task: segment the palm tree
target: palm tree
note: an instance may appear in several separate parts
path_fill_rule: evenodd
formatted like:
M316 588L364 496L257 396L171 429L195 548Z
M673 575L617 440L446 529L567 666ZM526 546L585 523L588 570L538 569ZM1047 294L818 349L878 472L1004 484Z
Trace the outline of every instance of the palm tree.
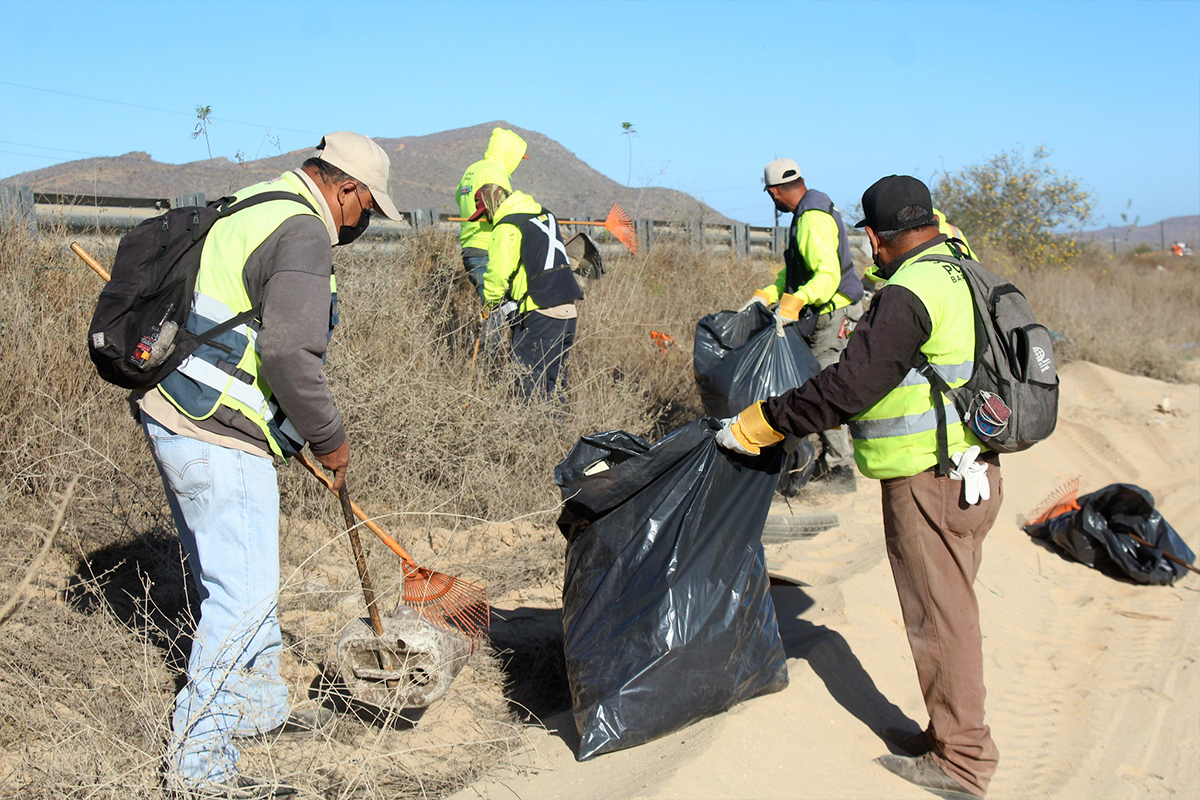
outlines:
M633 123L627 121L622 123L623 135L629 137L629 169L627 179L627 190L631 184L632 165L632 138L636 135L636 131L633 126Z

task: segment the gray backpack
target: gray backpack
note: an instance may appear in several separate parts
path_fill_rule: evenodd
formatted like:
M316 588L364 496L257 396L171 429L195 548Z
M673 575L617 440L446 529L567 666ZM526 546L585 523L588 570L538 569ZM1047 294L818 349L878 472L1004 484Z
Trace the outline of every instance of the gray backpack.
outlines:
M951 388L927 361L919 370L930 382L937 417L939 473L948 474L952 466L949 459L943 396L950 398L964 423L993 451L1006 453L1022 451L1050 436L1056 427L1059 387L1050 331L1037 322L1025 296L1015 287L970 258L929 255L919 260L943 262L958 266L967 281L974 302L976 343L974 364L970 378L961 387Z

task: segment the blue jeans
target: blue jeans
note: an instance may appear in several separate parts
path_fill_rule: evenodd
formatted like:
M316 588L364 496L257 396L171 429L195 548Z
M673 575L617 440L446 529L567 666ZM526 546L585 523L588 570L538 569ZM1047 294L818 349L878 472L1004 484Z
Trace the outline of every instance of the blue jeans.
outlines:
M469 248L463 251L462 261L469 280L475 288L480 298L483 299L484 280L489 260L487 250Z
M235 774L239 753L233 738L270 730L288 717L287 686L278 673L282 643L276 611L279 582L278 530L279 498L273 459L177 435L143 413L143 429L152 449L201 603L188 666L188 681L176 698L168 762L173 778L190 787L229 781Z

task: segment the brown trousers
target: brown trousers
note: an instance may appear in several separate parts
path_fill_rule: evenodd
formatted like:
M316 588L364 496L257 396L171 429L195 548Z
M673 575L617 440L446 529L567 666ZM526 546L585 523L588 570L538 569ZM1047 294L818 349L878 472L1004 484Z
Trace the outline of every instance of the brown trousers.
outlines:
M990 499L972 507L963 500L962 482L937 476L932 468L913 477L882 480L882 503L886 544L908 637L930 722L927 735L934 744L933 758L945 772L973 793L983 796L997 767L999 752L984 721L983 655L978 607L973 585L982 559L982 542L995 520L1002 501L1002 484L998 459L989 454Z

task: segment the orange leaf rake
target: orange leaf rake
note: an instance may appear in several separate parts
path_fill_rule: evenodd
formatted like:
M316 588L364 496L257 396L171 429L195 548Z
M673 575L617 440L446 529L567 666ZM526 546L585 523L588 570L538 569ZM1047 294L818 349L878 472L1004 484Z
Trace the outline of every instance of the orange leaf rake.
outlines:
M599 226L605 228L633 254L636 255L638 246L636 231L632 220L627 213L615 203L606 219L602 222L594 221L558 220L559 224L583 226ZM468 221L461 217L450 217L447 221L456 222Z
M429 622L444 629L458 629L471 641L473 649L486 635L490 622L490 606L486 592L482 587L451 575L419 566L409 553L389 535L352 500L349 505L355 516L402 560L404 577L403 598L405 604L416 609ZM301 464L332 492L332 480L311 462L303 452L295 456Z

